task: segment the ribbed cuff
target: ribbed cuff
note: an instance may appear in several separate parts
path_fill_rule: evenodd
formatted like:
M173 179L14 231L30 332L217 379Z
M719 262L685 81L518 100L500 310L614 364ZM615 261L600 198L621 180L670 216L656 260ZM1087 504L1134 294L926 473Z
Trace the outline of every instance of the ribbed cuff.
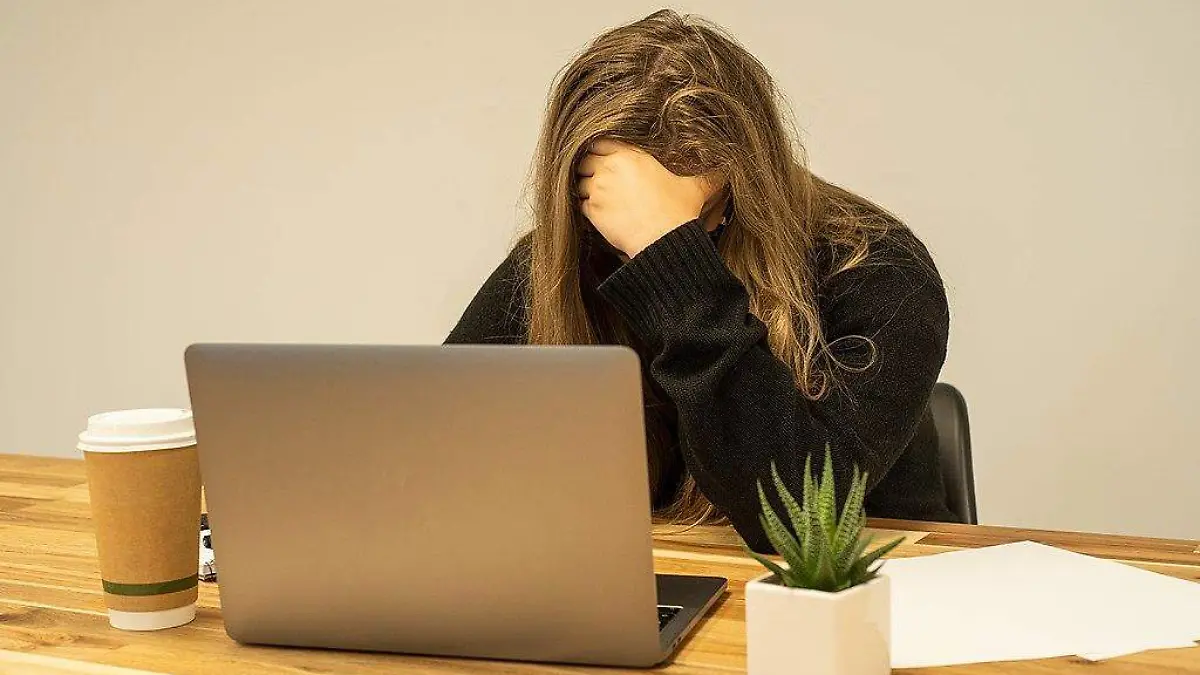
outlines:
M721 258L700 220L693 220L679 227L660 238L608 277L599 287L600 294L617 309L639 336L651 344L658 343L664 327L680 314L680 309L715 296L717 287L734 279Z

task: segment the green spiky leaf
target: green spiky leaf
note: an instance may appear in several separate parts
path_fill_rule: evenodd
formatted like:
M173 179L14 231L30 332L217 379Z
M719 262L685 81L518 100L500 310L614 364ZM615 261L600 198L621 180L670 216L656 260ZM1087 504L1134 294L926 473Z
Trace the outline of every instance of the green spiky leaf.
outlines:
M848 577L851 569L855 562L861 558L872 540L870 536L864 536L860 535L856 542L851 546L847 548L840 553L836 562L836 566L840 574Z
M792 532L796 533L796 539L800 546L800 557L804 557L811 548L810 535L811 530L809 513L798 503L792 493L779 475L779 471L775 469L775 462L770 462L770 471L775 484L775 489L787 510L787 517L792 523Z
M865 523L865 513L863 507L866 489L866 476L859 473L855 466L851 487L841 513L833 544L835 551L840 552L850 547L860 536L862 528Z
M802 509L812 517L816 512L816 490L812 473L812 454L810 453L805 460L803 480Z
M776 576L779 580L781 584L790 585L790 576L788 571L770 559L746 547L746 552Z
M788 563L789 568L795 566L800 559L798 550L794 545L792 541L789 541L790 534L774 525L765 517L760 517L760 521L769 541L778 554Z
M879 547L855 561L850 570L849 575L851 578L864 580L857 583L863 583L870 578L873 578L876 570L870 569L872 565L892 550L903 541L903 538L898 538Z
M821 480L817 488L817 517L826 540L832 544L836 529L836 501L835 482L833 476L832 455L827 447Z
M831 592L835 590L839 582L839 578L834 567L834 562L832 552L828 546L821 546L818 551L818 560L815 577L814 586L815 590L822 590Z
M807 567L802 565L789 570L790 578L789 586L800 588L813 588L816 581L816 572L815 568Z
M772 477L777 492L787 511L792 526L792 530L796 535L802 552L809 548L809 515L801 506L790 492L780 476L774 462L771 462L771 469Z
M797 564L802 558L800 544L780 519L769 502L760 481L758 487L760 501L763 511L761 521L765 532L772 545L789 564L789 566Z

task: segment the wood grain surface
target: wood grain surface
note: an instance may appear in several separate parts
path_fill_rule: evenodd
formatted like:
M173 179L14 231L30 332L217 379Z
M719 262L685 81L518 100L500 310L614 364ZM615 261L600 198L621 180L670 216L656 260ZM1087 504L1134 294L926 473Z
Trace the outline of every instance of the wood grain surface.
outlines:
M384 673L620 673L613 669L246 646L236 644L224 634L216 585L201 584L197 621L183 627L152 633L130 633L109 628L101 593L83 464L77 460L0 455L0 675L125 675L163 673L182 675ZM744 582L760 573L758 565L742 553L738 537L727 527L701 527L685 532L666 526L655 528L657 572L718 575L730 578L730 591L662 670L672 673L736 673L745 671ZM906 540L891 557L907 557L1026 540L1031 540L1091 555L1124 561L1152 571L1200 582L1200 542L950 524L873 520L870 525L883 537L904 536ZM1019 673L1159 674L1200 673L1200 646L1194 648L1148 652L1095 663L1076 658L973 665L909 671L934 675Z

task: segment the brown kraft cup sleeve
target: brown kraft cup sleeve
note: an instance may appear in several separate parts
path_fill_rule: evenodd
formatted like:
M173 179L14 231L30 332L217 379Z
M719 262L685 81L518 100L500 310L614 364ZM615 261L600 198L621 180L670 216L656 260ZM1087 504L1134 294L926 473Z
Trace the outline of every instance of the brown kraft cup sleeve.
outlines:
M195 446L176 449L115 453L85 452L92 513L106 604L110 609L134 612L160 611L186 606L197 598L198 530L201 491L198 461Z

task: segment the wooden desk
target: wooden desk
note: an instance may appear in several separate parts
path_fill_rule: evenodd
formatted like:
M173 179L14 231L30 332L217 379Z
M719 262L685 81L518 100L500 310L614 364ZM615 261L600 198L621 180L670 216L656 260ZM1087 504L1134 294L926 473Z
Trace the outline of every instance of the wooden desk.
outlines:
M0 651L0 675L15 673L34 675L133 675L146 672L208 675L330 673L618 673L612 669L554 666L357 653L239 646L224 634L215 585L201 584L197 621L187 626L156 633L125 633L109 628L100 589L83 466L81 461L0 455ZM730 591L664 670L674 673L733 673L745 671L745 650L743 582L759 573L758 565L741 553L736 537L726 528L704 527L681 535L657 532L656 567L659 572L720 575L730 578ZM1101 557L1123 560L1154 571L1200 582L1200 542L971 526L876 520L872 527L902 531L907 539L894 556L907 557L1029 539ZM928 669L927 673L1049 673L1064 672L1161 674L1200 673L1200 647L1144 653L1094 664L1075 658Z

